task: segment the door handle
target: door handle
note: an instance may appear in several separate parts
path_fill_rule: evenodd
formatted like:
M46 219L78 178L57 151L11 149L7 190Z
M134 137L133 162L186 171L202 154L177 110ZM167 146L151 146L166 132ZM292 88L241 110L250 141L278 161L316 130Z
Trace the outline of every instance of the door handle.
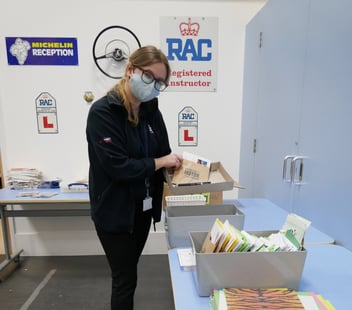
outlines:
M303 178L304 160L308 157L306 156L295 156L291 161L290 171L291 183L298 185L303 184Z
M288 155L284 157L283 166L283 170L282 177L284 182L291 183L292 181L292 167L291 169L292 164L292 160L296 157L298 157L295 155ZM287 171L289 166L290 168L290 173L289 178L287 175ZM287 163L290 162L290 164Z

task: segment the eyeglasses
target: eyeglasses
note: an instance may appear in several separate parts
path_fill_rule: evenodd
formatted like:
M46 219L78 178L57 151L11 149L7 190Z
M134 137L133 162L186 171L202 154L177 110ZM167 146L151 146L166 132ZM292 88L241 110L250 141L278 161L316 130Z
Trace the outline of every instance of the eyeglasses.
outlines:
M141 78L144 83L149 84L153 83L154 81L154 88L158 91L162 92L163 91L168 87L167 83L161 80L157 80L155 79L153 74L149 71L147 71L138 66L133 66L136 68L142 71L142 73Z

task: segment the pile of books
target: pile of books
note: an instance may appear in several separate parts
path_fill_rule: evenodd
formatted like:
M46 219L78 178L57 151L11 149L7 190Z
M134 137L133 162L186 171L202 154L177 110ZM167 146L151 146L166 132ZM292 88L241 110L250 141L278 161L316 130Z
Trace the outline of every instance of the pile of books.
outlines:
M294 309L327 310L335 310L335 309L331 302L320 295L313 292L301 292L284 288L260 289L262 288L226 288L222 289L215 289L210 297L210 310L231 310L264 309L268 309L273 310L277 309L284 310Z
M208 233L203 243L201 253L232 252L255 252L264 251L268 252L287 251L298 251L302 249L302 243L296 237L292 229L281 230L270 234L269 236L264 237L255 235L245 231L237 229L236 227L230 224L228 220L223 223L217 217L211 229Z

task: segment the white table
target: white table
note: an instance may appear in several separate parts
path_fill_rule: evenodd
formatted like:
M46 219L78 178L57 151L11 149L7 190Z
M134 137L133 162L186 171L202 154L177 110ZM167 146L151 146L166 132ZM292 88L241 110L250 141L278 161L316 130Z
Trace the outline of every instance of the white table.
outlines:
M0 189L0 212L3 236L5 255L5 260L0 265L0 272L4 270L10 263L18 263L20 254L23 252L20 250L16 253L11 255L10 251L9 238L6 225L6 218L11 217L40 217L47 216L51 217L56 216L90 216L89 203L89 196L87 192L61 192L60 189L44 189L38 190L34 189L26 190L13 190L4 188L6 189ZM19 197L18 195L24 192L37 192L54 193L55 195L47 198ZM46 207L45 209L27 209L14 210L10 207L15 205L23 205L31 207L32 206L42 205ZM75 208L74 206L81 203L87 204L87 208Z
M317 294L321 294L324 298L330 300L337 310L348 310L352 309L352 301L349 292L352 291L352 270L350 267L352 260L352 252L338 245L326 244L307 246L307 255L303 272L299 287L299 291L311 291ZM209 297L199 297L192 271L183 271L179 264L177 249L171 249L168 253L174 300L176 310L192 309L193 310L205 310L209 309Z

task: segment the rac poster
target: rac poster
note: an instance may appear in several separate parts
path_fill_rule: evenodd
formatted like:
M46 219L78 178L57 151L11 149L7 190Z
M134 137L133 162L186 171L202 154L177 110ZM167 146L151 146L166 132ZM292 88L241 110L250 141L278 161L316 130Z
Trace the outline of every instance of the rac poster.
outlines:
M160 17L161 41L161 48L168 58L172 69L169 86L166 91L183 91L204 92L202 91L215 92L217 89L217 71L218 37L218 17L185 17Z

